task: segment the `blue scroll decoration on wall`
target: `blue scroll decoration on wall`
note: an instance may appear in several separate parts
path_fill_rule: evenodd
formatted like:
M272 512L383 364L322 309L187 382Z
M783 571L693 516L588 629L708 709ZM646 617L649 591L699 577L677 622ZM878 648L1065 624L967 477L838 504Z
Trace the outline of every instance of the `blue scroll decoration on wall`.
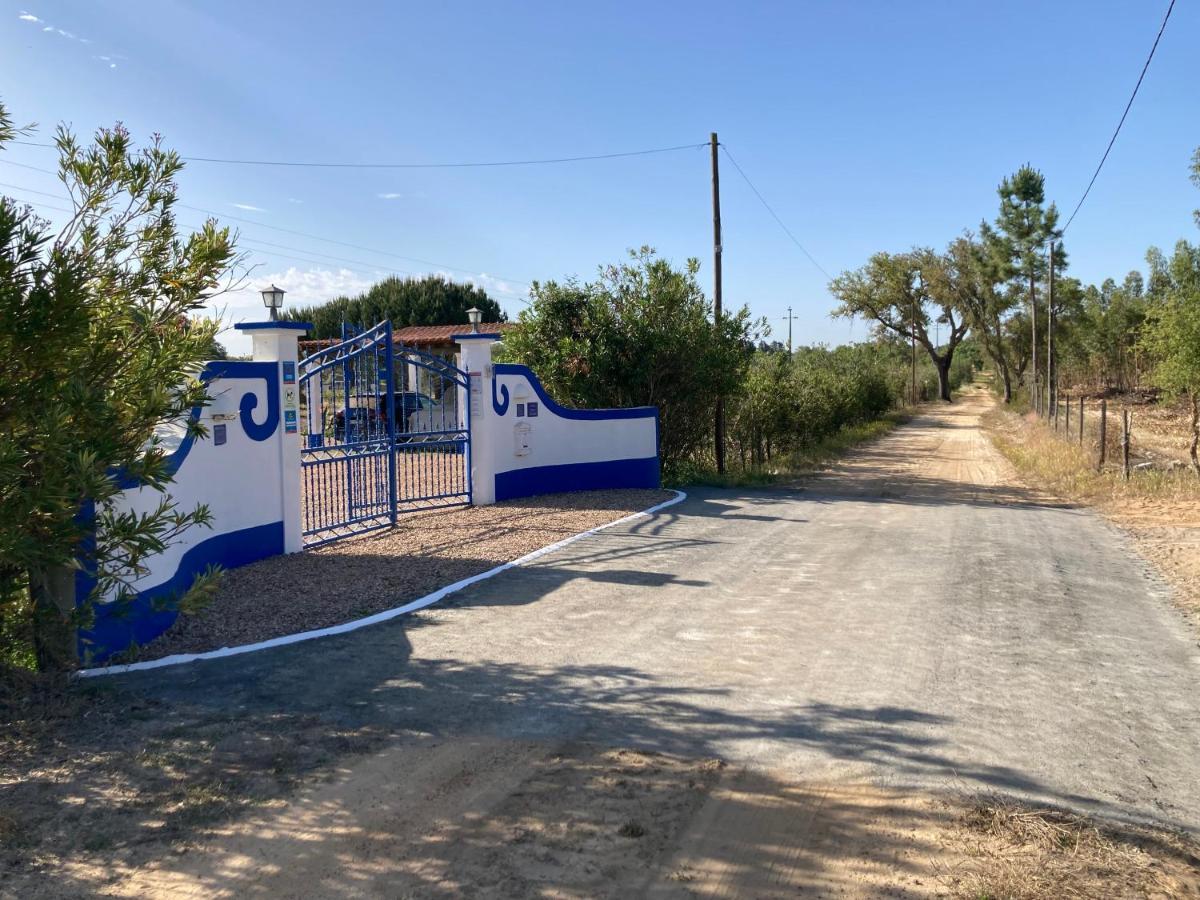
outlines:
M258 362L221 360L209 362L200 377L201 382L207 384L222 378L261 379L265 382L268 401L265 420L260 423L255 422L253 414L258 406L258 397L254 391L246 391L239 403L239 421L243 429L251 439L260 442L269 439L279 427L280 417L280 391L279 364L275 362ZM186 459L194 444L197 436L190 428L201 417L202 407L196 406L189 413L189 432L166 460L167 471L173 476ZM141 482L133 477L122 474L117 476L118 486L123 490L133 489L141 486Z
M266 381L267 406L266 419L261 423L255 423L253 413L258 405L257 393L247 391L242 397L239 404L240 423L248 436L255 441L265 441L273 435L278 427L280 416L280 389L278 364L273 362L214 361L209 364L207 374L211 373L210 378L262 378Z
M492 383L492 405L497 415L504 416L509 408L510 400L510 394L506 385L499 385L499 391L502 398L497 398L497 379L493 376Z

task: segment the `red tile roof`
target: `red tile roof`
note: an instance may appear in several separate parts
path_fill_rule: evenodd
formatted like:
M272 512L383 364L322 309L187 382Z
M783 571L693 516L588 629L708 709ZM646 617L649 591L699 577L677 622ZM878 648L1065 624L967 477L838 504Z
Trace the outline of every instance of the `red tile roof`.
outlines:
M404 327L393 330L393 337L396 342L414 346L450 345L454 336L473 332L469 324L461 325L413 326ZM478 328L481 333L496 333L505 331L513 327L512 323L481 323Z
M393 339L395 343L418 347L448 347L453 345L453 337L457 335L471 333L472 327L468 324L430 326L420 325L400 327L393 330ZM309 339L298 342L301 350L309 353L340 343L338 339ZM482 323L478 326L480 333L501 333L514 327L512 323Z

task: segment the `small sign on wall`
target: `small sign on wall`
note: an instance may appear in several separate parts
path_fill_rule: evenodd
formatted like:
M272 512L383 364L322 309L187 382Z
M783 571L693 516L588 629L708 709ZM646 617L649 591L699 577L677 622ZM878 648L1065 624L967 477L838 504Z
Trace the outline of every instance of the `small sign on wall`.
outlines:
M283 362L283 405L284 429L286 434L293 434L298 433L298 389L296 385L296 362L288 360Z
M527 416L531 418L538 416L538 410L539 404L536 402L529 402L526 407Z
M214 424L212 432L214 445L219 446L224 445L227 441L227 424Z
M481 373L477 371L468 373L470 386L469 399L469 404L470 414L474 417L481 415L482 392L482 382Z

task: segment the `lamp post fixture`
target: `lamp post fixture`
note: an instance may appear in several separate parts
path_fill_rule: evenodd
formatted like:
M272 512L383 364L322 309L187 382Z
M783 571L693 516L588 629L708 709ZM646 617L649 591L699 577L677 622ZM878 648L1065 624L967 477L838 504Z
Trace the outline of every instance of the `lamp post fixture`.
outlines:
M482 311L476 307L473 307L467 310L467 313L471 328L472 333L478 333L482 317Z
M271 284L270 287L262 290L261 294L264 304L270 311L269 317L271 321L278 321L278 311L283 305L283 299L285 291Z

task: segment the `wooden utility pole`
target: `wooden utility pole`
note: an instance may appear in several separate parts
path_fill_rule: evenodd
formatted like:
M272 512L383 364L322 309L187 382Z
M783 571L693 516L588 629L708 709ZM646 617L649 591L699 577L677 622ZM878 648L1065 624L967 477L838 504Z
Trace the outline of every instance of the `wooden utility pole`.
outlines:
M1031 387L1034 411L1039 414L1041 410L1041 398L1039 382L1039 375L1037 353L1037 334L1036 325L1037 321L1035 291L1035 275L1031 266L1029 277L1029 300L1031 316L1032 378Z
M719 145L717 133L710 134L711 152L713 224L714 258L714 326L720 333L722 313L722 251L718 149ZM718 397L716 402L715 419L715 462L718 473L724 474L725 468L725 442L724 397Z
M1107 406L1106 399L1102 398L1100 408L1099 439L1099 448L1098 471L1102 471L1106 461L1107 441Z
M1128 480L1130 476L1130 457L1131 429L1132 413L1127 409L1122 409L1122 433L1121 437L1122 459L1122 473L1124 480Z
M920 272L918 272L918 292L914 292L911 307L911 392L913 405L917 404L916 375L916 327L917 293L923 289L923 280Z
M1054 256L1055 250L1054 241L1051 240L1049 250L1048 283L1047 323L1047 398L1048 408L1057 413L1056 382L1054 368L1053 341L1054 313L1054 282L1055 274L1054 270L1055 260Z

